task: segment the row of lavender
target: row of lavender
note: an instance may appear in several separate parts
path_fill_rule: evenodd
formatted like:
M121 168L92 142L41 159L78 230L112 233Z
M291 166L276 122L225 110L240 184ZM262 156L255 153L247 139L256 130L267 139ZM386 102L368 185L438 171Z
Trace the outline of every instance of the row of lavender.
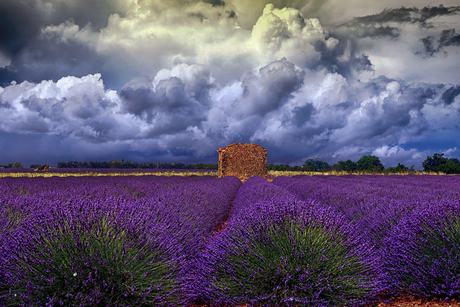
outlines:
M193 271L199 273L199 283L188 292L196 294L195 301L231 306L248 303L257 306L345 306L376 305L380 300L404 293L445 299L458 298L460 294L460 176L345 176L341 177L323 176L276 177L272 184L259 177L250 178L239 190L225 230L209 240L207 247L198 257Z
M344 214L313 199L302 199L282 187L269 183L261 177L252 177L245 182L238 192L225 230L210 239L206 248L198 257L193 271L199 274L199 282L191 287L189 294L195 293L194 301L210 304L214 306L233 306L247 304L254 306L350 306L364 305L377 300L379 292L385 287L385 273L382 269L378 252L359 230L356 225L348 220Z
M429 296L447 299L460 297L460 176L344 176L340 177L324 176L298 176L293 178L285 177L275 178L273 183L288 190L302 199L317 201L341 214L354 225L359 233L378 254L383 279L380 290L389 296L407 293L418 296Z
M239 179L232 177L218 179L210 177L163 177L146 176L116 178L110 177L88 178L5 178L0 180L0 291L0 306L106 306L177 305L184 296L181 292L181 286L196 255L205 248L205 241L229 213L229 207L241 183Z

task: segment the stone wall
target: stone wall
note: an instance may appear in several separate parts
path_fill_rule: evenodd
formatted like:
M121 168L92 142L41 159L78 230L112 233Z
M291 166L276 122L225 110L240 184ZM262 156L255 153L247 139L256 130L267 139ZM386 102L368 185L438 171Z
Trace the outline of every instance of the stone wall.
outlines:
M256 144L251 144L235 143L223 148L218 149L219 154L218 177L231 176L235 176L244 181L249 178L255 176L261 176L267 179L267 149Z

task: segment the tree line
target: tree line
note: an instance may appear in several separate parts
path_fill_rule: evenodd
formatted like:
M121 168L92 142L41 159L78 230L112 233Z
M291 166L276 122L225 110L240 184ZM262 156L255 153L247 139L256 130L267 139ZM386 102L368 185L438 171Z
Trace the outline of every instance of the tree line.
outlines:
M268 170L283 171L304 171L317 172L342 171L350 173L358 172L371 173L416 173L413 165L409 168L400 163L395 167L391 167L385 168L378 157L370 155L363 155L359 160L355 162L349 159L345 161L340 161L336 164L330 165L326 162L319 159L320 158L306 160L302 166L292 166L280 164L272 164L268 165ZM426 172L441 172L447 174L460 174L460 161L456 158L449 158L444 157L444 154L435 153L432 157L428 156L422 163L423 169Z
M321 161L319 158L306 160L302 166L292 166L285 164L268 164L268 170L283 171L303 171L318 172L341 171L352 173L356 172L373 173L408 173L415 172L414 165L409 168L400 163L395 167L391 167L385 168L378 157L370 155L363 155L359 160L355 162L349 159L345 161L338 161L338 163L331 165L324 161ZM101 161L79 162L75 161L65 162L58 162L57 168L81 168L104 169L193 169L214 170L218 170L218 163L195 163L191 164L179 163L145 163L147 162L139 163L123 160ZM422 163L424 172L441 172L447 174L460 174L460 161L456 158L447 158L442 154L436 153L432 156L428 156ZM0 165L0 168L23 168L20 162L15 162L7 165ZM29 168L36 168L42 166L38 164L32 164Z
M23 168L23 167L20 162L15 162L11 163L7 165L0 165L0 168Z
M214 170L218 170L218 164L212 164L200 163L188 164L176 162L174 163L145 163L147 162L139 163L134 162L121 160L122 161L115 160L98 162L100 161L80 162L75 161L65 162L58 162L57 165L58 168L83 168L106 169L112 168L115 169L193 169Z

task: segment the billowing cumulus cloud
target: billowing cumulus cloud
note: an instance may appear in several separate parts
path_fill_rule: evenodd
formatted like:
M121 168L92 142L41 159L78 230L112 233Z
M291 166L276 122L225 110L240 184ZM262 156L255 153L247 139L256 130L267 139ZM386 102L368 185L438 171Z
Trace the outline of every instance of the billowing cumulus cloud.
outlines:
M152 79L131 80L119 93L105 89L100 75L89 75L81 78L65 77L56 82L44 81L38 84L27 83L12 84L0 90L0 112L3 120L0 127L2 131L27 139L32 135L48 135L66 143L81 144L82 156L88 156L96 148L117 148L120 153L143 157L185 158L190 161L214 158L216 148L235 142L255 142L267 147L273 154L272 158L282 162L287 152L294 163L310 156L318 156L328 160L356 158L365 153L375 154L390 165L399 162L415 164L430 151L406 148L406 144L442 130L455 138L458 134L457 122L460 111L460 99L456 96L449 105L445 103L443 95L452 88L446 85L415 84L380 77L365 83L349 81L339 74L325 71L317 72L301 68L283 58L268 64L255 72L246 72L239 80L225 86L218 83L204 66L180 64L169 70L162 70Z
M233 0L116 1L32 0L28 3L5 1L0 6L0 38L0 153L6 164L21 158L24 164L77 160L107 160L124 158L136 161L216 162L218 148L236 142L254 142L268 148L270 163L303 163L305 159L318 157L331 163L348 159L357 160L363 154L377 155L387 167L402 163L419 168L425 156L440 151L455 157L459 134L460 98L459 7L446 2L445 6L384 1L375 8L360 6L360 16L346 6L357 7L359 0L340 1L336 0L245 1ZM334 19L331 14L338 10L344 11ZM89 6L93 8L89 14L84 13Z

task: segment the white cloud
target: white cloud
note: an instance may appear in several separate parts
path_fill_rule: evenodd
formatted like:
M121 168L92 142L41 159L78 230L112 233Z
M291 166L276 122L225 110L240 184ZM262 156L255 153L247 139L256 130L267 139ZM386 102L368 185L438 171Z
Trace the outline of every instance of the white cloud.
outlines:
M303 67L307 66L309 62L317 62L320 58L320 53L315 49L314 44L318 41L324 41L331 50L338 44L338 39L333 39L327 43L325 38L326 34L317 18L308 19L303 16L298 9L290 8L277 9L271 4L267 4L262 14L253 28L252 33L252 39L259 57L265 58L265 62L270 62L284 57L299 66Z
M126 122L126 115L118 113L120 103L117 93L111 90L106 91L100 74L86 75L82 78L72 77L62 78L56 82L50 81L43 81L38 84L23 82L19 84L13 84L3 89L0 99L8 103L10 107L6 108L0 108L0 113L3 119L1 126L3 131L19 133L46 133L52 135L73 135L83 138L104 139L116 137L124 138L128 134L133 136L133 123Z
M398 145L394 146L383 145L383 146L373 150L371 154L376 156L380 158L383 163L388 166L396 166L400 162L406 161L410 161L419 163L424 156L428 155L428 151L422 152L414 148L407 150Z
M453 147L455 148L450 148L446 150L442 150L441 152L445 154L446 157L451 157L453 153L457 151L457 147Z

